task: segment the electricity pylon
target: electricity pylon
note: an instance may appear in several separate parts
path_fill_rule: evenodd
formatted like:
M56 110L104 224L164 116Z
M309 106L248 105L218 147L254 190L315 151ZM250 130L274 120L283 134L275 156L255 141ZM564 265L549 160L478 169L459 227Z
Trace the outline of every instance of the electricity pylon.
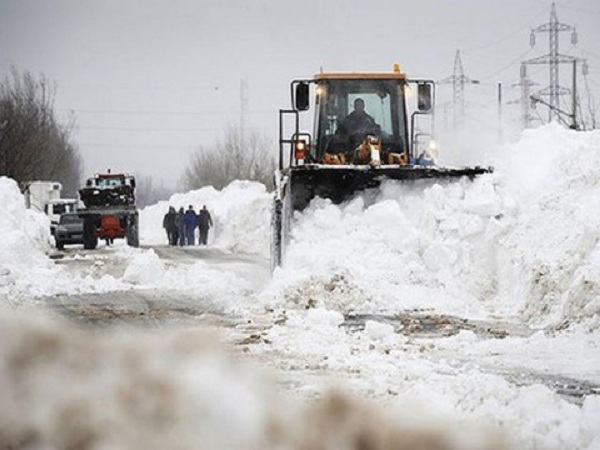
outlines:
M455 129L460 129L464 126L465 110L465 95L464 97L465 84L479 84L479 81L473 80L465 76L460 55L460 50L456 50L453 75L439 81L439 84L453 84L453 99L454 125Z
M523 61L522 65L533 65L540 64L549 65L549 85L545 88L537 92L537 95L528 96L535 102L546 104L549 109L549 121L555 119L561 121L561 113L559 99L561 95L571 94L575 97L575 92L561 86L559 82L559 64L568 63L575 64L579 61L585 61L581 59L559 53L559 33L565 31L571 31L571 43L576 46L578 38L575 27L558 22L555 4L554 1L551 6L551 11L550 22L541 25L531 31L530 42L532 47L536 44L536 33L549 33L549 54ZM549 96L548 102L542 101L539 96ZM524 84L523 88L529 85ZM584 71L588 70L584 66Z

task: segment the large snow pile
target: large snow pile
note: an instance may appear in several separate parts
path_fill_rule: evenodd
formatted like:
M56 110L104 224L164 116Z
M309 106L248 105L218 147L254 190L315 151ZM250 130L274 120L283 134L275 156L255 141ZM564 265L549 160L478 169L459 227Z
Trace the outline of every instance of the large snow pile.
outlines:
M6 177L0 177L0 237L0 269L5 276L8 270L20 275L26 269L43 261L45 252L49 249L50 235L50 222L47 216L26 208L23 196L14 180Z
M502 449L486 432L474 435L475 424L424 418L418 424L396 417L340 394L326 396L307 408L282 396L269 376L240 361L239 356L229 355L214 338L198 331L147 334L115 333L105 335L77 330L66 324L39 319L6 315L0 317L0 447L4 448L177 449L314 449L367 448L375 450L421 448L448 450Z
M162 227L163 218L171 205L177 210L182 206L186 211L190 205L197 211L205 204L211 215L214 225L209 234L209 245L233 252L255 254L268 256L269 242L269 235L270 211L272 196L266 192L265 186L257 182L235 181L219 192L211 187L204 188L186 193L173 195L169 200L144 208L140 213L140 222L141 240L143 244L166 244L166 236L165 231Z
M543 325L584 321L589 329L598 329L600 264L600 198L597 194L600 184L600 132L577 133L554 124L526 132L519 143L505 147L496 158L497 172L479 177L473 181L404 183L387 181L374 203L371 192L339 206L317 198L304 212L295 214L292 240L284 268L275 273L275 281L261 298L271 306L300 307L319 306L343 312L393 312L410 308L428 308L465 317L480 317L492 314L510 315L524 312L531 321Z
M554 124L537 130L526 132L520 142L510 148L501 170L507 171L504 182L508 194L519 200L518 221L501 240L502 256L498 278L501 284L499 303L515 297L524 300L524 310L528 318L543 325L552 324L562 326L575 322L583 322L589 329L598 330L600 326L600 183L600 132L572 132Z
M0 176L0 294L12 302L14 296L21 292L38 293L44 283L52 280L54 271L53 265L45 253L50 249L50 220L43 214L26 208L24 198L14 180ZM6 302L0 302L5 307Z

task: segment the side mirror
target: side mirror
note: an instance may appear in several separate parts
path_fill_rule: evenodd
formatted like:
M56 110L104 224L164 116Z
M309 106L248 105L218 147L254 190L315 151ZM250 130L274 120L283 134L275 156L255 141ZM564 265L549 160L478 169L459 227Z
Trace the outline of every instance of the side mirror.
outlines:
M309 84L305 82L301 82L296 85L295 100L295 108L300 111L304 111L309 109Z
M419 83L418 86L418 109L421 111L430 111L432 108L432 85L429 83Z

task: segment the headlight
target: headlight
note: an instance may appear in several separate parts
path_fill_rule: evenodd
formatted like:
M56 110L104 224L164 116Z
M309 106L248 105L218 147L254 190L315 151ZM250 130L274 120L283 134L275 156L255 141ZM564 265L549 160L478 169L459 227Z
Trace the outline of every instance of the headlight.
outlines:
M439 150L436 141L432 140L429 143L427 151L431 158L437 158L439 155Z

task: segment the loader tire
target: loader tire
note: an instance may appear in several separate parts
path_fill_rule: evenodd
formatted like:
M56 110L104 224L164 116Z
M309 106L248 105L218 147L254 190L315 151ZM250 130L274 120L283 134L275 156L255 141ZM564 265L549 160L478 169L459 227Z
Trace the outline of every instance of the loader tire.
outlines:
M91 250L96 249L98 243L98 239L96 233L96 222L94 217L85 217L84 222L83 239L84 249Z
M129 216L127 223L126 238L127 244L132 247L139 247L139 217L137 212L136 214Z

